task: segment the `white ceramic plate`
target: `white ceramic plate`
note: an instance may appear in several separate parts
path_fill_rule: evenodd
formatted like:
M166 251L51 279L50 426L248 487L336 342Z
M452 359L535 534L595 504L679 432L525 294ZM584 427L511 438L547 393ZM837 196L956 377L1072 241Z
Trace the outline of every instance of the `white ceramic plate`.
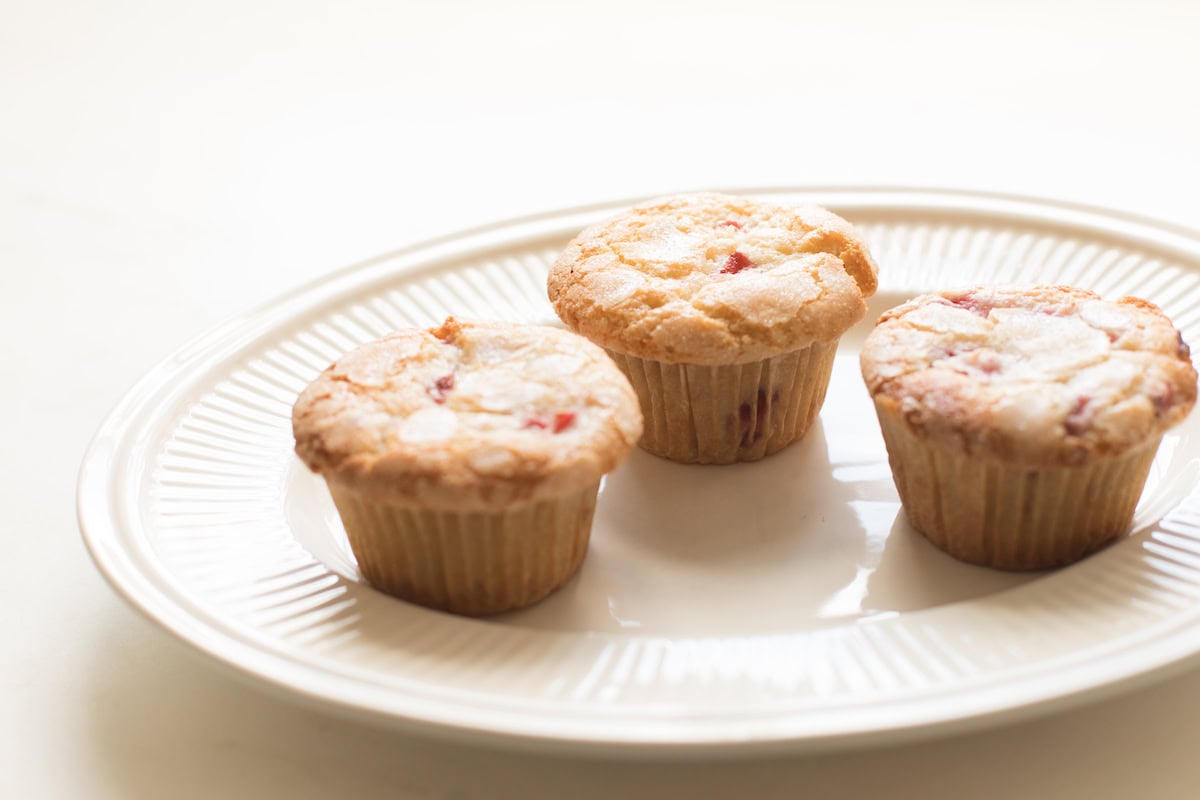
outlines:
M798 750L879 741L986 724L1077 701L1184 664L1200 651L1200 414L1166 437L1129 537L1075 566L1049 574L1008 574L956 563L915 535L902 516L874 416L858 374L856 348L878 312L918 292L979 282L1063 282L1117 296L1132 292L1159 302L1193 343L1200 344L1200 235L1143 219L1026 199L938 191L813 189L754 192L772 199L826 204L855 222L868 237L881 265L881 289L866 320L844 338L821 421L804 441L761 463L724 467L677 466L638 452L603 485L589 555L579 575L560 592L531 610L486 620L458 618L399 602L362 584L328 493L293 457L289 407L300 388L340 352L397 326L433 324L447 314L553 322L543 287L547 265L572 233L618 207L592 208L515 221L435 241L336 274L199 338L145 376L104 423L85 457L79 484L79 515L87 544L104 575L134 606L184 640L238 670L294 695L419 731L530 745L653 756Z

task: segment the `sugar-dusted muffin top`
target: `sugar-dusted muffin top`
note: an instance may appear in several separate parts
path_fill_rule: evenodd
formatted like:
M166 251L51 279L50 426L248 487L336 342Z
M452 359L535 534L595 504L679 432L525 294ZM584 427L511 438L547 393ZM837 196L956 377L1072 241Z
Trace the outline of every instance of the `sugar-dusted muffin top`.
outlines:
M643 426L636 396L623 375L602 350L570 332L538 326L506 323L468 323L449 318L438 328L402 330L364 345L335 361L301 393L292 412L297 454L310 469L368 499L397 505L449 510L498 509L587 487L616 466L637 442Z
M742 197L705 193L669 197L644 203L615 218L582 231L567 247L550 270L547 293L560 318L571 328L610 350L658 361L712 365L744 363L774 356L820 341L833 341L865 315L865 300L877 289L876 267L863 241L845 220L819 207L785 207Z
M966 448L970 453L1033 466L1068 465L1117 454L1153 440L1184 418L1195 404L1197 375L1181 335L1155 305L1133 297L1109 303L1090 292L1063 286L1042 286L1022 289L985 287L920 296L884 313L860 351L863 376L877 403L901 412L915 432Z

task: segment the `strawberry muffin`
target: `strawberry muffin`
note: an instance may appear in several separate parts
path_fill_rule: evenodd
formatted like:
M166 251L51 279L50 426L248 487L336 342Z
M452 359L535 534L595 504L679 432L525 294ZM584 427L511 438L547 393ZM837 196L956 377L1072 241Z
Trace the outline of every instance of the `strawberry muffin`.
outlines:
M1072 563L1127 531L1163 432L1183 420L1195 403L1197 375L1182 337L1157 307L1136 297L1109 302L1088 291L1062 286L1040 286L1022 289L985 287L920 296L884 314L860 351L863 376L875 404L899 494L911 524L937 546L963 561L1008 569L1039 569Z
M821 208L782 206L734 196L708 193L668 197L644 203L613 219L582 231L568 246L549 271L548 295L559 317L571 329L605 348L635 388L647 423L641 446L650 452L680 462L720 464L760 459L801 438L813 423L823 402L839 337L865 315L865 299L875 292L877 269L863 241L845 220Z
M452 318L437 328L403 330L362 346L337 360L301 393L292 411L297 453L306 465L325 478L364 578L374 586L404 600L469 616L489 614L532 605L559 587L577 571L586 553L600 479L623 460L641 435L642 421L634 392L602 350L570 332L529 325L461 322Z

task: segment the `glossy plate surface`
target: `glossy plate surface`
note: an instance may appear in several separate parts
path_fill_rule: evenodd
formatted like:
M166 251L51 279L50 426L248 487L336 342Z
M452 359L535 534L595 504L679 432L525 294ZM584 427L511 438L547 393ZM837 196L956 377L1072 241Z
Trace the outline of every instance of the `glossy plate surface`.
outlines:
M135 607L199 650L282 691L413 730L544 748L648 756L789 751L865 744L983 725L1075 702L1183 666L1200 653L1200 414L1166 436L1129 536L1080 564L1052 573L1010 574L959 564L928 545L903 519L873 411L858 373L856 349L879 312L917 293L979 282L1065 282L1115 297L1133 293L1159 303L1193 344L1200 344L1200 238L1193 232L1115 213L1018 198L941 191L831 188L752 192L765 198L828 205L864 231L881 266L881 287L866 320L844 337L821 420L804 441L761 463L728 467L676 466L637 451L602 487L590 552L578 577L534 609L485 620L458 618L395 601L362 584L328 492L291 454L290 407L298 391L338 354L398 326L433 324L448 315L554 323L543 285L548 265L571 234L625 205L576 210L492 226L417 247L341 272L210 332L158 366L135 386L100 429L83 462L78 509L86 542L103 574Z

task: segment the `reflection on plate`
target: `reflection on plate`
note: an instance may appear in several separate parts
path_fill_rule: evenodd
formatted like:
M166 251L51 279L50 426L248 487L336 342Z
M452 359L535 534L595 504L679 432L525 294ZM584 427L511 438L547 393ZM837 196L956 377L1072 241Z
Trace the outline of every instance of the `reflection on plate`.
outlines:
M531 609L481 621L459 618L401 603L363 585L326 489L291 454L290 406L299 389L340 352L397 326L432 324L447 315L552 322L544 291L544 271L566 238L614 208L586 209L509 223L434 242L337 274L205 336L151 372L104 423L85 459L79 486L80 523L99 568L133 605L203 651L281 689L421 731L557 748L663 754L812 749L974 726L1066 702L1180 665L1200 651L1200 420L1191 420L1165 439L1129 537L1075 566L1053 573L1009 574L961 564L933 549L903 520L869 399L858 375L857 348L877 313L918 292L979 282L1062 282L1117 296L1131 292L1158 302L1193 342L1200 341L1200 237L1186 231L1104 212L1013 198L931 191L816 189L756 192L778 200L828 204L855 222L870 240L881 266L881 289L866 320L844 338L820 422L802 442L763 462L727 467L678 466L638 452L604 483L585 567L563 590Z

